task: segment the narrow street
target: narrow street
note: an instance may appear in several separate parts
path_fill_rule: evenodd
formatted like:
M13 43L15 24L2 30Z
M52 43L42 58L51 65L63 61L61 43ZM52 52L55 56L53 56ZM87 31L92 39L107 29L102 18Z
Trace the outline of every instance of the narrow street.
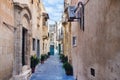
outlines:
M120 0L0 0L0 80L120 80Z
M65 73L64 69L62 68L62 64L59 59L59 56L57 55L53 56L49 56L51 57L47 59L48 60L43 63L45 64L39 64L36 68L34 75L33 73L30 79L31 80L74 80L73 77L74 76L67 76Z

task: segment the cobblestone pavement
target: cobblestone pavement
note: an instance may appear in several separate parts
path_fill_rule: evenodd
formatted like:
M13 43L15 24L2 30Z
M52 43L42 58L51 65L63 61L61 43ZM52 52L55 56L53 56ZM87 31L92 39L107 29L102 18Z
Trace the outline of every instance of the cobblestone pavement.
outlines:
M30 79L31 80L74 80L73 76L67 76L65 73L64 69L62 68L62 64L59 59L59 56L57 55L55 56L50 56L50 57L47 61L46 60L44 64L39 64L36 69L34 75L33 73Z

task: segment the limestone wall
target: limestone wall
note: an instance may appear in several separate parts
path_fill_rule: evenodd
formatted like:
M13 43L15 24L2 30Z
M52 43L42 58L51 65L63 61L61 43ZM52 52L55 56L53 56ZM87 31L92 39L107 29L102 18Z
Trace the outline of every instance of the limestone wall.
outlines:
M9 0L1 0L0 3L0 80L8 80L12 75L13 65L14 57L13 59L14 51L14 30L13 26L14 28L14 23L13 10L13 6L11 1Z
M120 1L118 0L89 0L89 1L85 7L85 31L82 31L80 28L79 23L75 22L72 23L72 35L75 35L77 38L77 46L72 48L72 55L74 70L74 76L77 77L78 80L120 80L120 75L119 77L120 69ZM95 75L93 76L91 72L92 70Z
M71 24L69 22L63 25L64 27L64 34L63 43L64 47L63 51L64 55L68 57L69 62L71 62L71 25L70 27Z

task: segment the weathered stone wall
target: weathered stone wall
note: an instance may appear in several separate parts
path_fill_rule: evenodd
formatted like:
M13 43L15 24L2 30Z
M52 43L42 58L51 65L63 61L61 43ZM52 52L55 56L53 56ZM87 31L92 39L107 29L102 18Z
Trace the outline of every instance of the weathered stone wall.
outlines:
M20 79L21 80L23 80L21 79L29 76L31 72L30 67L30 55L34 54L32 51L32 39L33 37L40 41L40 47L42 46L42 25L42 19L40 15L41 15L41 5L38 0L34 0L34 1L32 4L30 0L1 0L0 3L0 60L0 80L9 80L12 76L12 79L16 80ZM22 63L22 53L23 55L22 47L23 43L22 45L23 36L26 38L24 39L24 43L25 49L24 47L25 57L25 63L26 64ZM22 29L23 31L23 27L26 31L27 32L23 35ZM32 11L32 15L31 13ZM43 50L39 50L41 51ZM37 52L37 49L36 50ZM27 74L24 74L25 73Z
M63 51L64 55L67 56L69 61L71 62L71 28L70 24L71 26L70 22L68 22L62 25L65 27L63 28L64 30L63 34L64 32L63 36L64 34L63 43L64 46Z
M43 45L44 43L43 50L43 54L47 54L49 51L49 45L48 32L48 26L46 25L47 26L42 26L42 30L43 34L42 32L43 36L42 35L43 39Z
M28 7L25 9L23 6L23 9L20 5L16 5L14 6L15 8L14 7L15 12L14 14L15 20L15 24L16 28L15 33L15 61L17 62L15 62L17 66L16 68L18 69L15 69L19 72L16 74L19 74L20 73L22 69L20 69L24 66L22 64L22 60L23 56L22 58L23 53L22 49L23 45L25 46L24 49L25 61L25 65L31 66L30 65L30 61L29 57L30 57L31 44L32 40L31 42L32 38L32 30L30 21L31 19L31 14ZM23 34L23 28L26 29L26 34ZM23 43L22 45L23 41L23 37L25 37L24 45ZM21 70L18 70L19 69Z
M42 36L41 45L42 43L41 47L41 51L42 53L40 54L47 54L49 51L49 41L48 37L49 39L48 32L48 23L45 19L45 16L43 16L43 13L47 13L45 9L44 4L43 5L42 0L40 4L41 10L41 24L40 24L42 28L41 33ZM44 49L42 48L44 47ZM44 43L44 46L43 45Z
M71 53L71 48L72 48L71 44L72 46L71 42L72 44L71 39L71 22L63 22L62 25L64 26L63 29L63 38L64 36L63 41L63 51L64 55L68 57L68 61L71 63L72 63L71 60L72 62ZM67 17L68 17L67 7L69 7L67 5L71 3L71 0L64 0L64 10L65 8L63 16L66 18Z
M77 39L77 46L72 48L72 55L74 70L74 76L77 77L78 80L120 80L120 75L119 77L120 69L120 1L118 0L89 0L85 7L85 31L82 31L80 28L79 23L75 22L72 23L72 35L76 35ZM92 76L91 73L91 69L92 67L95 71L95 76Z
M48 39L44 39L46 40L43 40L44 45L43 48L43 54L47 54L49 51L48 47L49 49L48 45L49 47L48 43L49 45L48 40Z
M13 59L14 51L14 30L13 26L14 28L14 23L13 10L13 6L11 1L9 0L1 0L0 3L0 80L8 80L12 75L13 65L14 57Z
M41 23L40 19L41 21L40 11L41 13L40 4L38 1L39 0L33 0L33 3L31 3L31 7L32 17L32 38L34 38L36 42L35 50L31 49L32 51L31 55L33 55L37 54L37 44L38 46L37 41L38 39L40 42L39 47L40 45L40 55L42 53L41 48L41 46L42 42L41 44L42 38L42 33L41 35L42 28ZM32 45L33 47L33 42Z

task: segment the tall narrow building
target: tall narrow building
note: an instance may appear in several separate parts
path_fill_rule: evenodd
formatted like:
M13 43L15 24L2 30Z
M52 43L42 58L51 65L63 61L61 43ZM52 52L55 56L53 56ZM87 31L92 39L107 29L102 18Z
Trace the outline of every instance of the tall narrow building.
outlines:
M67 26L70 27L71 27L71 47L72 63L74 71L74 77L78 80L119 80L120 78L119 74L120 72L120 34L120 1L118 0L71 0L70 5L69 3L67 9L71 9L70 8L70 6L75 7L75 9L68 10L67 15L68 13L67 19L71 22L71 26ZM72 15L69 15L69 13L73 11ZM68 2L64 3L67 4Z
M43 22L47 22L48 21L43 21L43 19L47 19L48 15L46 12L47 16L43 14L42 9L44 6L40 0L1 0L0 3L0 60L0 80L29 80L29 78L31 74L30 61L31 61L30 58L32 55L37 55L35 56L40 57L40 54L42 54L43 34Z

